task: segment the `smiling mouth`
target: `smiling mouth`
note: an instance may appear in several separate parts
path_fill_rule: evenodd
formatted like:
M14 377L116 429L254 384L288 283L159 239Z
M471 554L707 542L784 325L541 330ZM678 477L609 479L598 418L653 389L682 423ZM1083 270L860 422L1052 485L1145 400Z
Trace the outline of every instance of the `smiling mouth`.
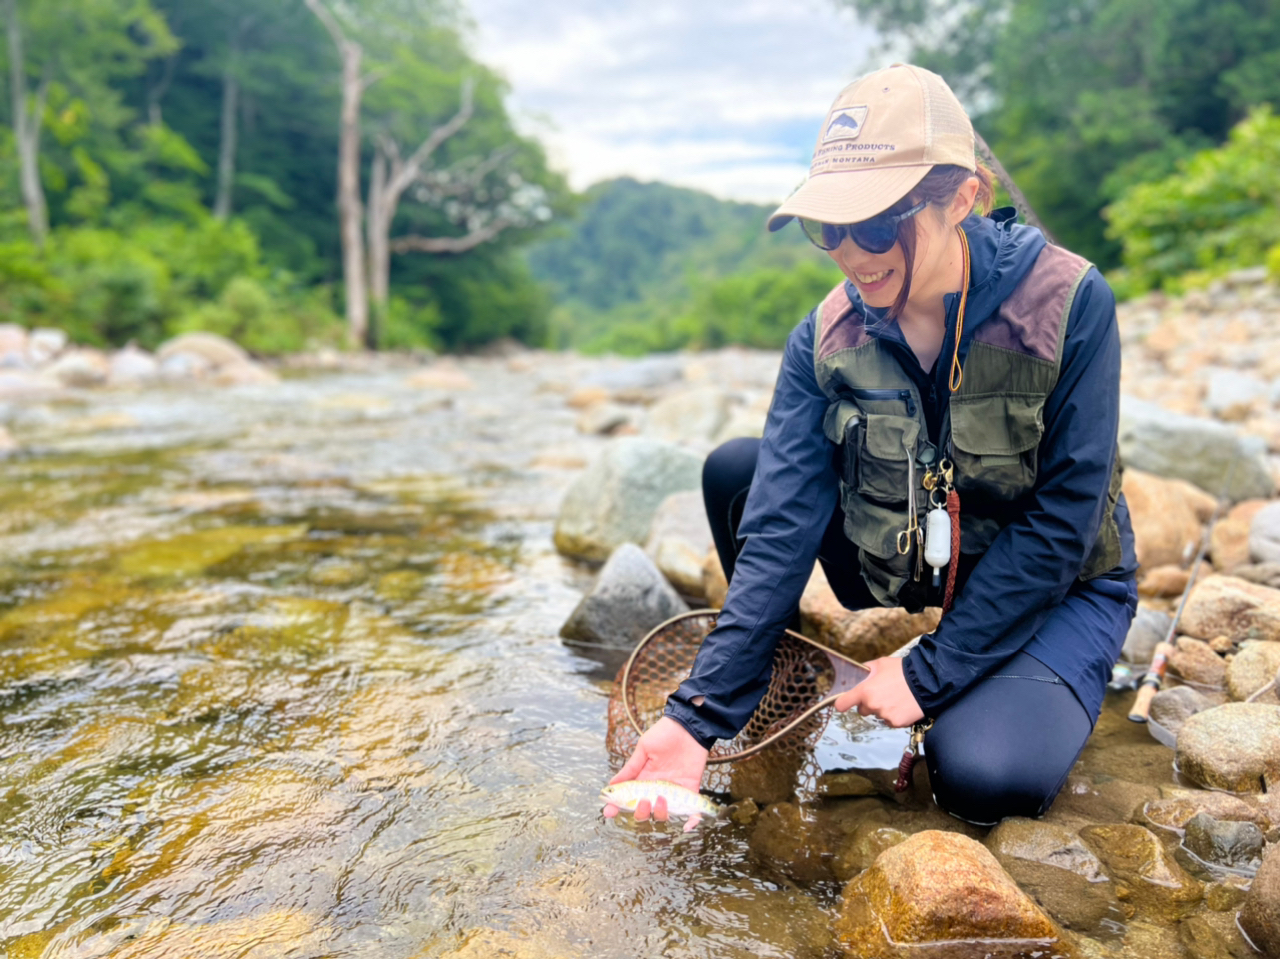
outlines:
M876 283L886 278L892 271L891 269L872 274L853 273L858 282L867 285Z

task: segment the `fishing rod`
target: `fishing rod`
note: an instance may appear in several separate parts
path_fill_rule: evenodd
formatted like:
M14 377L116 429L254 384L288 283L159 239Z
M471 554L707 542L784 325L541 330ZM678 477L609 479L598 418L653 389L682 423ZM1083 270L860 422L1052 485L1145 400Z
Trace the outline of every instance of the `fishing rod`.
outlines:
M1153 660L1139 687L1138 694L1128 716L1131 721L1138 723L1148 723L1152 699L1161 689L1170 657L1175 650L1174 639L1186 605L1196 582L1200 568L1209 549L1213 529L1229 501L1230 485L1236 463L1234 457L1229 465L1225 482L1214 511L1202 534L1198 550L1193 562L1188 580L1163 641L1157 644L1153 653Z

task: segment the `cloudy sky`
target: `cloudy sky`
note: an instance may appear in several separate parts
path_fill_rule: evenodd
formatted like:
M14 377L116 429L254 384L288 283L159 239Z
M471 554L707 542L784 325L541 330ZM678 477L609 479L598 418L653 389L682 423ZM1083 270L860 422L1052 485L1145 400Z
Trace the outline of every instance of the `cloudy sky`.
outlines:
M873 33L832 0L469 0L478 58L505 74L514 89L510 105L524 129L539 136L549 146L553 160L579 189L606 177L626 175L696 187L726 198L775 203L785 197L802 180L824 111L844 84L880 64Z

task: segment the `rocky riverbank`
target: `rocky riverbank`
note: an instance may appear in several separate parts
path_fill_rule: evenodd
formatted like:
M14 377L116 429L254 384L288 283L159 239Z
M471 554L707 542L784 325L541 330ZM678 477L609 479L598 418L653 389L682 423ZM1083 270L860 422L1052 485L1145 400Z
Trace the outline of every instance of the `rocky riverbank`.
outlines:
M1121 447L1127 469L1124 485L1138 540L1142 607L1124 649L1117 687L1091 741L1054 806L1042 820L1009 820L989 831L951 820L934 806L922 763L911 793L896 796L883 770L852 769L824 774L816 803L754 777L736 777L734 820L749 827L756 855L796 881L843 883L828 947L848 956L957 956L984 955L1208 959L1280 954L1280 687L1280 499L1280 290L1250 270L1180 300L1152 296L1119 309L1124 365ZM562 555L603 566L593 587L563 628L566 641L629 648L647 629L692 605L721 605L726 587L700 506L699 469L706 452L728 438L761 434L778 356L729 351L709 356L649 359L565 390L581 432L617 437L587 466L566 496L554 533ZM861 660L888 654L937 624L938 610L911 617L897 610L846 612L816 570L801 605L805 632ZM1124 718L1133 695L1123 681L1143 675L1190 575L1188 564L1224 493L1226 502L1182 620L1166 686L1153 703L1151 731Z

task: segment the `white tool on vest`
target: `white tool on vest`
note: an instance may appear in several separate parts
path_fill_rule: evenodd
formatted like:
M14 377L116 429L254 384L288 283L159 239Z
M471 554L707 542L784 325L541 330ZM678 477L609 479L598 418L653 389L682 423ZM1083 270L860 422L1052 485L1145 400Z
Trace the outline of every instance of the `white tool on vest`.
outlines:
M952 487L953 466L945 457L940 464L938 474L931 470L925 476L923 484L928 493L931 508L926 517L926 539L924 549L924 560L933 569L932 584L934 588L941 588L941 570L951 562L952 532L952 522L946 508L947 494Z

